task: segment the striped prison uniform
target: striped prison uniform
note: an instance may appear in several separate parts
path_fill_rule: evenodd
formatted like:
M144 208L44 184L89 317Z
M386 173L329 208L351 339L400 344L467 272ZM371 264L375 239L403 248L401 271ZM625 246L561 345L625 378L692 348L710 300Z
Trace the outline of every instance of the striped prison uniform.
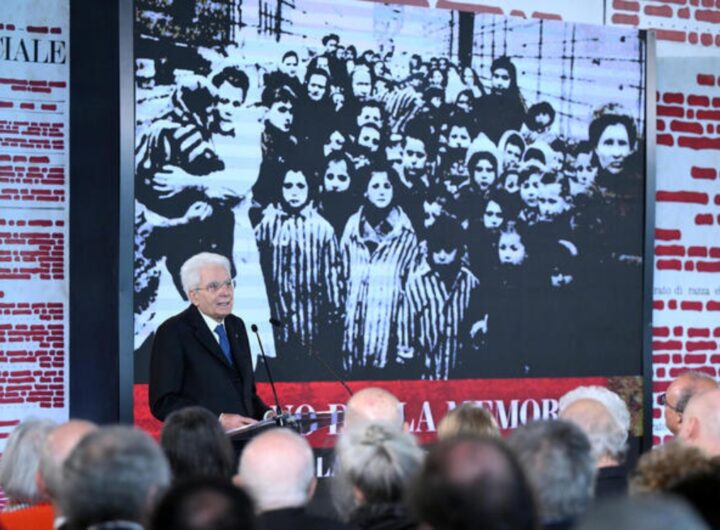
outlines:
M355 368L384 368L388 362L388 354L396 341L397 320L400 308L401 293L405 282L416 262L418 242L409 218L400 207L394 207L388 218L392 226L371 252L361 234L363 221L362 208L349 218L340 244L347 292L346 301L345 327L343 340L344 368L349 371Z
M412 357L420 362L423 379L447 379L456 367L461 343L469 338L461 337L462 333L469 331L469 326L463 325L468 315L471 297L476 296L480 281L465 267L461 266L452 285L448 288L439 275L431 266L425 263L409 278L403 295L398 328L399 345L398 350L403 356Z
M261 263L270 302L272 314L284 324L276 333L278 341L277 350L281 351L282 346L290 344L305 351L287 352L299 357L311 348L317 347L318 337L328 324L339 321L340 295L340 255L334 229L311 205L307 205L298 214L291 214L271 204L264 211L262 220L255 229Z

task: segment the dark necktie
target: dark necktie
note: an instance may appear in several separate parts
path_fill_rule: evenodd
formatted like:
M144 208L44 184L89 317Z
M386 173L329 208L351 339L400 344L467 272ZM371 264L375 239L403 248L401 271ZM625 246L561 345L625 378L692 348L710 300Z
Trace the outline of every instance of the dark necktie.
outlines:
M219 343L222 350L229 364L233 366L233 362L228 337L225 329L222 324L218 324L214 330L219 338Z

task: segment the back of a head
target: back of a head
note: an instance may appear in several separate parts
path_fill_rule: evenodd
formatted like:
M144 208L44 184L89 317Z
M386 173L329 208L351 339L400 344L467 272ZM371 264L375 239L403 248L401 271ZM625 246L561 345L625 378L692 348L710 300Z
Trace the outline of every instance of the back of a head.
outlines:
M58 500L63 513L73 525L83 527L107 521L120 520L141 522L145 521L157 498L170 483L170 469L162 450L148 434L126 426L103 427L85 436L78 444L64 464L63 471L65 485Z
M693 396L688 403L684 413L679 435L684 441L698 447L710 456L720 456L720 388L702 392Z
M43 495L38 489L36 481L36 475L39 465L42 450L48 435L55 426L54 422L47 420L28 420L19 424L9 436L0 464L0 485L11 502L33 504L46 500Z
M698 530L709 530L709 528L687 503L678 498L671 496L648 496L636 498L613 498L590 509L579 525L574 528L578 530Z
M373 423L353 427L343 432L336 445L337 465L333 491L334 502L342 518L349 519L354 511L362 504L389 504L398 503L402 501L409 486L419 472L425 455L411 434L383 423ZM362 502L352 492L360 493Z
M234 472L234 456L232 445L215 415L201 407L189 407L174 412L168 416L164 423L160 439L160 443L168 459L175 481L198 477L213 477L230 479Z
M698 473L711 472L714 466L711 460L698 448L673 440L642 455L639 460L629 482L629 490L632 495L652 493L661 493L666 492L677 482L687 477Z
M260 511L303 506L308 503L314 487L314 462L312 450L307 441L295 432L287 429L272 429L253 439L245 448L241 456L239 468L239 480L252 496Z
M559 418L574 422L581 427L590 440L596 460L606 457L619 462L624 456L630 425L630 414L627 406L619 395L606 388L598 386L581 386L570 391L560 398L559 405Z
M553 421L538 421L519 427L508 439L509 446L515 452L536 492L541 516L544 521L567 520L576 518L588 508L594 496L595 462L592 456L590 443L587 437L577 425L561 420Z
M379 387L368 387L354 394L347 403L347 407L345 415L344 424L346 428L351 428L353 425L361 423L375 423L382 422L398 428L402 428L404 420L402 406L398 399L391 393Z
M38 471L48 495L55 502L63 488L62 468L65 461L82 438L89 433L97 429L96 425L88 421L82 420L71 420L51 430L42 448Z
M518 461L499 438L462 435L441 442L430 450L412 493L412 502L421 522L436 530L468 530L478 528L481 521L484 530L502 530L510 528L517 530L533 530L536 526L536 509L532 490Z
M718 501L718 492L720 492L720 461L711 461L711 468L700 472L693 473L677 481L669 488L668 492L681 498L688 502L710 527L715 529L720 528L720 505Z
M718 382L711 376L706 373L694 370L690 370L683 373L672 383L679 387L676 408L682 412L685 408L692 397L697 394L718 388Z
M211 478L200 478L187 481L173 486L162 499L152 517L151 530L251 530L255 527L254 508L250 497L240 488L235 487L227 481Z
M500 433L496 422L493 416L484 408L469 403L465 403L449 412L440 422L437 429L438 440L445 440L451 437L461 435L494 436L499 437Z

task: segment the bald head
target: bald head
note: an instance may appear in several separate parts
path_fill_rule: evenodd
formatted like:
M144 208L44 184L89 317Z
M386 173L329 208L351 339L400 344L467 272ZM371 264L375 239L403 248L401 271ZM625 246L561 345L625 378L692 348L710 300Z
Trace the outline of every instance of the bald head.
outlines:
M690 399L684 412L684 416L679 433L680 438L684 441L699 448L711 456L720 456L720 389L716 389L696 394Z
M97 429L96 425L90 422L82 420L71 420L66 423L55 428L49 435L43 447L38 472L38 479L39 485L54 502L62 488L62 466L70 454L82 438L87 434Z
M347 403L347 408L344 423L346 428L350 428L354 425L362 423L385 423L399 428L403 428L403 419L402 406L398 399L391 393L381 388L375 387L368 387L354 394Z
M581 399L572 403L559 414L560 418L574 423L582 429L591 442L592 452L598 466L618 465L627 437L627 433L618 428L617 423L606 407L598 401L591 399Z
M688 403L693 396L699 393L718 388L718 383L710 376L702 372L693 371L689 371L682 374L667 388L666 395L666 400L664 409L666 426L674 435L678 435L683 421L683 413Z
M312 449L304 438L289 429L272 429L253 439L245 448L240 459L238 482L250 492L261 511L303 506L309 501L315 488L314 465Z
M581 428L591 442L592 452L597 467L616 466L623 459L629 432L631 419L628 407L623 399L616 393L607 388L599 386L580 386L570 391L561 397L559 401L559 414L560 418L573 423Z

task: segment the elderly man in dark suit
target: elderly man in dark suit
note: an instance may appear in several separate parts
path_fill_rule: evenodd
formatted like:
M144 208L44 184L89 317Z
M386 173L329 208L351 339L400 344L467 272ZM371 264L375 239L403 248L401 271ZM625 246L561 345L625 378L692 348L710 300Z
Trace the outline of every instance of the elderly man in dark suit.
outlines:
M163 420L173 411L192 405L202 406L217 414L225 431L251 424L261 418L270 408L257 396L247 333L243 320L232 314L234 289L229 260L223 256L210 253L200 253L187 260L180 269L183 288L192 304L188 308L164 322L157 330L152 349L150 370L149 393L150 408L156 418Z

